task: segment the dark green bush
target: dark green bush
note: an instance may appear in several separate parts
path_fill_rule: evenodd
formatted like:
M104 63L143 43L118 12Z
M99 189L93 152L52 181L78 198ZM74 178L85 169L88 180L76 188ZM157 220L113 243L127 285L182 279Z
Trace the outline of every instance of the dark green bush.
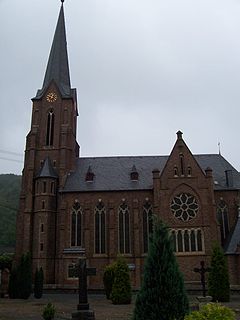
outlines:
M235 313L229 308L217 303L209 303L201 308L200 311L195 311L193 312L189 315L185 317L185 320L235 320L236 318Z
M210 296L212 296L214 302L215 301L225 302L229 301L230 297L230 287L228 271L226 257L225 259L224 253L221 247L217 244L213 247L213 249L211 259L211 268L208 279L208 291Z
M22 255L19 265L12 269L10 276L9 285L9 294L10 298L13 298L28 299L31 294L32 290L32 279L31 262L31 258L29 253L27 253Z
M32 290L32 277L31 262L31 258L30 253L27 253L22 255L20 263L18 270L18 274L19 292L19 298L23 299L27 299L30 297Z
M40 299L42 297L43 291L43 285L44 277L42 268L38 269L40 270L36 269L34 281L34 297L38 299Z
M110 299L111 294L114 281L114 273L116 264L114 263L111 264L105 267L103 278L103 281L106 295L107 299Z
M54 305L50 302L44 307L42 316L44 320L50 320L54 319L56 311L56 309Z
M114 269L114 280L112 288L111 297L113 304L130 304L131 302L131 294L132 296L131 287L129 269L127 264L123 257L118 257Z

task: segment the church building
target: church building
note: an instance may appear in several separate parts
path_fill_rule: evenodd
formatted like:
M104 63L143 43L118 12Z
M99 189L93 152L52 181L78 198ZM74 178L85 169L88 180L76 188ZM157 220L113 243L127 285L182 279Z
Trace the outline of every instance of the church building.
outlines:
M32 256L33 269L43 267L45 286L49 288L69 289L76 288L78 284L71 271L78 259L82 248L86 250L87 264L97 270L96 275L88 278L89 289L103 289L102 279L105 266L114 261L119 254L125 257L129 266L133 290L139 288L143 271L144 261L148 251L149 235L153 229L152 216L156 215L169 226L177 259L184 276L187 287L196 289L200 282L199 275L192 270L203 261L209 266L213 242L217 241L223 246L228 262L231 286L240 285L240 173L220 154L207 154L193 155L185 142L181 131L177 132L176 141L169 156L127 156L105 157L79 157L79 146L76 139L78 109L77 104L77 90L71 87L67 49L63 0L62 3L42 87L32 99L32 118L30 131L27 135L20 204L17 220L17 230L16 253L18 259L24 252L30 252Z

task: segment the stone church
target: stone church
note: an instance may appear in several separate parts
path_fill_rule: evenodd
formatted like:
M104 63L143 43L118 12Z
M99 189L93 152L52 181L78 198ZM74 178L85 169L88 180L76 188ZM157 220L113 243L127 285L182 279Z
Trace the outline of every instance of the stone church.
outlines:
M87 265L97 268L97 275L88 278L89 289L103 289L102 279L104 267L115 260L118 254L124 255L129 265L133 289L139 288L145 259L148 249L149 235L152 231L152 214L157 215L169 226L173 241L174 249L187 286L193 288L199 286L199 275L192 271L202 260L209 266L212 244L217 241L223 246L228 260L231 282L233 286L240 285L240 173L220 154L209 154L193 155L184 140L182 132L177 132L176 141L169 156L151 156L83 157L79 156L79 146L76 140L76 131L78 111L76 89L71 88L67 49L63 1L62 2L42 87L32 100L32 119L30 131L27 136L20 203L17 221L16 257L20 257L22 253L30 251L32 255L33 269L43 267L46 287L66 289L77 288L77 281L71 271L78 259L82 247L86 249Z

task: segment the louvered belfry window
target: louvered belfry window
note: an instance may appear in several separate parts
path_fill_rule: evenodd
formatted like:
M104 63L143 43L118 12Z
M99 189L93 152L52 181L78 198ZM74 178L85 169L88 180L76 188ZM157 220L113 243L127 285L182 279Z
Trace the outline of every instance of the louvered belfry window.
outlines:
M50 110L48 113L47 120L47 124L46 141L46 146L53 146L54 130L54 114L53 110Z

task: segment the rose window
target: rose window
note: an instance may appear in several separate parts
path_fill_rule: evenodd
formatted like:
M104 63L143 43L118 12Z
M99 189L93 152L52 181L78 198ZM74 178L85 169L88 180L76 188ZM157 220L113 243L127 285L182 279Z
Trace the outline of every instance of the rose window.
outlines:
M185 222L190 220L196 217L198 210L198 205L197 201L193 195L186 193L181 193L173 198L173 199L170 206L172 212L175 217L176 218Z

